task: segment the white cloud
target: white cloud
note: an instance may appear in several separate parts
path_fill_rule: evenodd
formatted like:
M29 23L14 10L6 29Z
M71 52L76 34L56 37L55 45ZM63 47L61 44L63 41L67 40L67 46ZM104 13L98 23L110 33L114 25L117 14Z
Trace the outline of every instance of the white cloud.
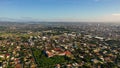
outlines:
M111 14L114 16L120 16L120 13L116 13L118 14Z
M114 13L116 14L106 15L102 16L100 19L101 21L106 22L120 22L120 14L118 13Z
M120 22L120 13L114 13L116 14L112 14L100 16L89 19L85 19L84 21L93 22ZM80 19L80 21L81 21L81 20Z

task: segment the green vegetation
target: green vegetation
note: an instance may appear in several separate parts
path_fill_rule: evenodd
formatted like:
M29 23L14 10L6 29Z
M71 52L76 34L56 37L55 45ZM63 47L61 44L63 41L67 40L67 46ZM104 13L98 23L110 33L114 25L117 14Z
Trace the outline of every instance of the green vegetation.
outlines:
M42 55L42 51L38 49L32 48L33 50L34 55L37 60L38 66L39 67L53 68L55 65L59 63L60 64L68 62L67 59L66 61L64 56L55 56L50 58L46 57L43 53Z

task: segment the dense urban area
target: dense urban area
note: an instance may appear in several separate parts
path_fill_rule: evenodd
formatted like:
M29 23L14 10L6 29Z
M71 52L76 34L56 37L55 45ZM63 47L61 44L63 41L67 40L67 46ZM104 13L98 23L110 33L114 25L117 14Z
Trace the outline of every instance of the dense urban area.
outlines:
M97 23L92 23L66 22L39 22L41 23L36 22L32 23L33 22L27 23L23 23L17 22L19 23L13 22L0 22L0 68L120 68L120 24L114 23L108 23L110 24L104 23L99 24Z

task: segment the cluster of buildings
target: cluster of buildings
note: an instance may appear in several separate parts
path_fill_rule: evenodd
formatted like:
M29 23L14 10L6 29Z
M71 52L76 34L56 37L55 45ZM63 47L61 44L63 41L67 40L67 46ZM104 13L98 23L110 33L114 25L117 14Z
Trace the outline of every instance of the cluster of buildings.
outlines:
M96 67L100 68L107 67L112 67L112 68L116 67L120 67L120 61L119 56L120 58L120 52L119 54L120 49L119 45L112 45L108 43L107 44L108 39L103 39L105 38L97 36L85 35L77 34L76 32L72 32L70 33L66 33L59 35L52 35L48 36L46 32L46 35L42 36L43 35L35 36L34 36L30 39L34 38L35 39L31 41L32 43L30 44L33 44L33 42L36 42L40 43L39 45L35 45L35 43L34 43L33 47L35 46L36 48L44 50L43 51L42 55L43 53L46 57L50 58L53 57L57 55L58 56L67 56L69 58L69 62L67 62L64 64L62 63L56 64L56 68L60 68L60 67L64 68L65 66L69 68L70 67L77 67L75 68L82 67L89 67L91 68Z
M21 41L23 40L19 37L13 37L15 36L9 37L10 36L6 37L2 37L5 39L1 39L0 42L0 67L3 68L25 68L23 67L28 68L36 68L36 64L34 60L33 56L31 52L31 50L27 42Z
M119 44L115 43L115 45L108 43L112 39L107 39L103 37L95 36L96 35L91 36L91 34L82 34L78 32L71 32L61 31L49 30L47 31L35 32L24 33L24 35L20 33L16 34L11 34L7 36L1 36L0 39L0 68L8 68L6 67L13 68L40 68L41 63L39 63L42 58L39 56L43 55L49 59L50 59L57 56L64 57L65 62L56 63L53 65L51 65L55 68L77 68L81 67L94 68L119 68L120 66L120 48ZM34 52L33 49L33 48L36 49ZM36 51L38 52L36 53L35 51ZM56 59L59 60L61 59ZM58 32L60 33L57 33Z

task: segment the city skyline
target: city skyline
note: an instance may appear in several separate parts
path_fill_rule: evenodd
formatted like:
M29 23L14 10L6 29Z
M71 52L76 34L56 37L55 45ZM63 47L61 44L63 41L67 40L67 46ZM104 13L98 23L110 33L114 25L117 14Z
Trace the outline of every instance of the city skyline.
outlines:
M0 0L0 20L4 20L17 21L21 21L19 20L26 21L65 21L82 22L120 22L120 7L119 9L120 4L120 0L33 0L35 1L31 0Z

